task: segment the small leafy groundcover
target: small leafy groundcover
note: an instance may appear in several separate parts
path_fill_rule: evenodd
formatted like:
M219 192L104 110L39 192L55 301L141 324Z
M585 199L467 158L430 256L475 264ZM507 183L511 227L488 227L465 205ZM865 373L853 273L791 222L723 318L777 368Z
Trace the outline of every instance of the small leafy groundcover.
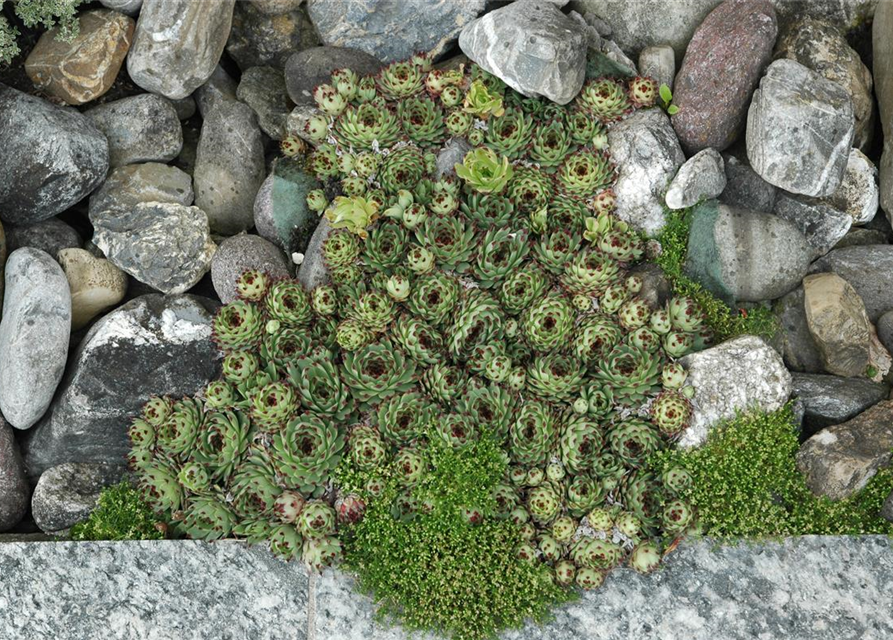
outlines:
M71 529L70 534L71 540L82 541L109 540L148 540L163 539L168 526L159 520L141 496L140 492L127 481L102 490L96 507L86 521L76 524Z
M332 282L307 292L297 281L247 271L237 282L239 299L221 308L214 321L214 338L223 352L222 377L193 399L151 398L130 430L132 463L144 497L175 535L211 540L230 536L268 544L280 557L302 559L313 571L343 560L388 613L412 627L435 629L458 638L482 638L529 618L542 619L552 605L602 585L609 570L625 562L643 572L656 568L664 551L695 524L695 513L684 496L692 477L680 466L653 472L645 462L685 430L693 410L682 389L686 373L674 360L705 345L713 338L698 303L683 294L654 309L640 294L644 283L630 268L648 258L644 239L613 214L615 172L607 147L606 125L639 108L652 108L657 90L651 79L595 79L566 107L521 96L475 66L442 72L422 54L365 79L341 69L314 92L321 113L307 121L304 134L315 146L303 162L325 185L307 196L308 204L335 228L322 247ZM435 155L452 137L464 137L471 147L452 177L440 177ZM298 155L304 144L289 138L283 151Z

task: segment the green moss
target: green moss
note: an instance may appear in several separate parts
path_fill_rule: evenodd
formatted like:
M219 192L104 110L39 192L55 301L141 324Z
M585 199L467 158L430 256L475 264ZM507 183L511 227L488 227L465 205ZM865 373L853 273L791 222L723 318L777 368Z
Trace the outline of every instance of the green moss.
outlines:
M716 428L702 447L694 450L669 450L661 452L652 462L658 471L679 464L692 474L694 483L686 496L696 508L703 533L716 538L758 538L818 534L830 535L893 534L893 525L878 515L884 499L893 489L893 470L888 468L880 471L861 492L849 499L835 502L812 495L794 462L799 444L790 406L772 413L744 415Z
M431 505L430 512L403 523L391 515L397 489L387 481L386 496L375 500L363 520L345 535L345 565L358 575L360 587L379 601L379 618L396 617L408 628L435 630L459 640L475 640L492 637L502 629L520 626L528 619L544 621L551 606L575 597L572 592L559 588L550 579L548 567L531 565L517 558L513 550L521 541L518 527L508 521L498 521L487 515L482 523L473 527L461 515L461 506L474 505L486 515L492 512L491 488L504 475L506 463L498 445L488 437L460 451L434 442L424 453L432 470L412 494ZM342 480L362 481L361 474L342 468L339 473ZM387 476L386 469L374 475Z
M101 494L96 508L90 515L87 521L74 525L71 530L71 539L78 541L103 540L155 540L164 538L162 531L156 526L158 522L150 507L142 500L138 491L126 481L103 490Z
M690 296L703 308L706 315L706 323L714 333L716 343L745 334L757 335L769 340L773 338L778 328L777 321L769 308L759 307L748 310L734 310L685 274L683 267L687 256L687 247L691 222L691 208L677 211L666 210L667 223L658 238L662 250L656 261L663 270L676 294Z

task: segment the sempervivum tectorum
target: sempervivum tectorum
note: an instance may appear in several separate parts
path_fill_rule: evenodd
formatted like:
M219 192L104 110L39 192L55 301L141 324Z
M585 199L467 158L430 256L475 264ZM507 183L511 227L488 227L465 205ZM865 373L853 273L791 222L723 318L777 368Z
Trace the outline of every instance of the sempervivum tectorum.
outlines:
M379 401L395 393L406 391L411 388L416 379L415 365L411 360L407 360L401 350L395 348L388 339L380 342L367 345L353 352L349 352L343 355L342 379L359 402L365 404Z
M392 466L396 480L401 486L413 487L421 482L427 471L427 463L424 457L418 450L413 447L404 447L399 450L394 457Z
M664 487L672 494L678 496L684 494L691 488L693 481L691 474L683 467L679 466L675 466L665 470L661 477Z
M530 140L533 127L533 121L531 117L519 109L506 109L504 115L490 119L486 136L486 145L499 154L512 160L516 159L523 154Z
M621 273L618 262L599 251L592 249L585 249L575 255L565 266L565 270L561 278L561 283L573 294L583 294L593 296L599 296L612 284L616 282Z
M250 416L253 424L263 430L273 431L279 428L292 414L299 404L293 387L288 383L281 381L275 381L267 384L259 385L251 391L251 399Z
M205 466L197 462L187 462L180 470L177 476L178 480L185 490L192 494L201 494L209 489L211 480Z
M384 463L387 456L387 451L379 431L370 425L357 425L350 433L348 441L349 454L352 461L360 470L370 470Z
M604 487L599 480L584 474L580 474L574 477L567 486L566 495L566 504L569 514L577 518L581 517L603 502L605 494Z
M540 265L552 273L558 275L562 273L572 257L576 255L581 243L581 236L572 230L566 229L556 229L541 236L539 240L534 246L534 253Z
M562 430L559 440L559 454L564 467L572 474L590 470L597 459L603 443L603 437L598 423L586 417L576 417L567 421Z
M220 499L209 497L196 497L186 506L184 519L177 526L180 532L194 539L213 541L229 536L236 519L235 515Z
M395 62L382 69L377 78L377 85L379 90L385 98L392 100L405 98L421 91L424 85L424 76L420 68L409 61Z
M572 341L572 347L575 354L588 366L595 366L612 350L614 346L620 343L623 337L623 333L619 325L612 317L602 314L592 314L584 318L575 329Z
M449 353L460 359L468 359L476 346L501 338L504 327L505 319L503 312L492 295L480 289L471 289L466 294L456 311L454 318L446 333L446 345Z
M608 434L607 442L613 452L626 466L636 468L642 466L650 455L658 450L661 445L661 440L654 426L645 421L631 418L615 425Z
M583 88L577 99L578 105L592 114L603 122L610 122L619 119L632 109L624 86L617 81L607 78L589 81Z
M366 266L379 271L385 271L397 266L404 260L407 246L407 235L404 225L392 223L380 223L371 230L365 242L362 260Z
M271 552L278 557L287 561L299 558L302 550L302 538L300 534L294 526L289 524L280 524L267 529L266 534L269 541Z
M261 357L281 373L285 373L289 365L297 356L311 350L311 337L306 327L295 327L293 328L283 328L278 331L268 332L264 335L260 350Z
M562 188L573 195L585 198L592 196L601 189L611 184L615 178L615 171L614 166L609 157L603 152L585 150L568 156L557 173L558 181Z
M197 438L194 456L195 460L205 465L213 479L226 482L241 462L247 450L248 442L249 420L241 411L226 410L209 412L205 414L201 430Z
M490 431L498 440L503 441L508 432L509 425L513 417L517 398L500 385L470 384L465 385L464 391L457 401L457 410L470 418L477 428Z
M547 205L551 201L554 191L552 179L540 170L533 167L521 167L517 168L508 184L506 194L515 207L523 213L528 214L532 211L536 211Z
M473 226L469 224L459 217L451 216L428 216L416 231L417 240L434 255L436 262L441 266L459 271L464 270L468 265L475 248L475 234Z
M601 570L609 569L617 565L621 560L623 556L622 548L614 542L597 538L582 538L576 542L571 550L571 557L578 568L585 568Z
M672 298L668 304L668 309L672 325L675 329L685 332L694 332L700 329L703 322L704 316L703 311L692 298L681 296L677 296Z
M261 339L264 326L264 320L263 313L252 303L241 300L236 300L220 308L213 320L213 339L222 350L231 350L254 347Z
M548 401L567 401L578 394L582 384L585 372L582 363L574 356L558 353L551 353L535 357L527 367L527 390L533 395Z
M397 111L404 131L409 138L420 145L433 145L442 142L444 137L444 114L442 108L430 98L423 96L413 96L399 101Z
M310 571L320 572L326 567L332 566L340 561L342 554L342 546L340 540L333 536L324 536L320 538L308 538L304 540L302 550L302 560Z
M404 350L408 356L421 364L434 364L443 361L444 342L443 336L428 323L409 314L403 314L397 320L393 328L394 339Z
M639 520L644 530L649 533L654 531L660 526L662 514L663 495L659 481L651 474L643 471L639 471L628 475L619 484L619 498L625 509L633 513Z
M543 485L532 488L528 493L527 504L528 510L532 518L538 523L544 525L551 523L558 514L561 504L560 496L548 485Z
M626 406L632 406L642 403L646 397L657 390L660 377L660 358L640 348L625 344L617 344L599 364L595 376L612 390L615 401Z
M527 239L527 233L523 231L515 233L506 228L500 229L493 228L486 232L481 240L473 268L473 272L482 287L489 288L503 280L518 267L525 258L530 248Z
M689 426L693 411L690 401L680 392L673 390L665 390L658 395L651 406L651 416L661 433L669 437L677 436Z
M312 312L309 295L303 287L297 281L282 279L272 284L264 301L267 313L270 319L279 321L283 327L296 326L305 326L310 323Z
M424 369L421 379L421 386L429 397L438 402L446 404L452 401L463 389L467 376L464 370L452 365L437 363Z
M549 283L548 277L542 270L530 265L511 271L502 282L497 290L497 296L505 312L512 315L520 313L526 309L538 298L544 293Z
M570 334L576 314L570 302L566 297L556 293L550 293L532 304L522 317L522 326L525 338L533 348L542 351L550 351L564 346Z
M440 416L437 422L437 433L445 442L454 447L459 448L464 447L477 438L477 431L473 422L465 415L457 413L449 413Z
M173 512L180 509L184 501L184 490L178 481L176 473L170 461L157 456L151 463L140 468L138 487L143 498L152 509L159 514L169 515Z
M423 395L415 391L411 391L401 394L395 395L380 404L376 413L377 423L381 434L388 443L399 445L406 444L423 435L425 430L434 418L436 413L434 405Z
M562 162L571 150L571 141L563 123L556 120L549 122L545 122L537 126L534 131L530 145L529 153L532 160L544 168L556 167Z
M498 228L506 226L511 220L513 216L513 207L510 201L504 195L493 193L479 193L475 192L467 195L460 204L460 209L468 219L484 228Z
M350 106L335 120L334 131L336 137L340 143L361 150L372 149L375 143L383 147L391 146L398 140L401 133L400 123L397 117L389 107L383 103L367 102L356 107Z
M630 566L639 573L648 573L656 569L660 563L661 557L660 550L654 542L650 541L642 541L633 550L630 556Z
M557 433L554 414L545 403L530 401L521 406L516 419L510 427L510 436L511 448L514 459L521 464L539 465L546 462L555 445Z
M203 407L200 401L190 398L184 398L174 403L168 418L156 429L155 447L164 453L174 456L186 456L192 453L195 446L203 416Z
M692 524L694 516L691 506L685 501L679 499L675 499L666 503L663 510L662 517L662 525L665 531L673 535L681 533L687 529Z
M230 490L233 496L233 508L241 518L253 518L268 517L272 512L276 498L282 493L282 489L277 485L275 477L276 473L266 452L260 449L252 448L245 462L239 466L232 479Z
M336 518L336 514L333 508L328 504L322 501L317 500L313 500L306 503L296 521L297 528L300 533L305 539L310 538L316 539L331 535L335 531Z
M414 146L407 146L392 150L382 162L377 175L377 179L386 194L395 195L400 189L413 190L425 174L425 161L422 152Z
M637 76L629 81L629 97L634 106L639 107L649 107L653 106L658 93L657 83L650 77Z
M343 229L332 231L324 241L322 245L322 254L326 264L331 268L338 268L353 264L360 254L361 248L359 237Z
M290 420L281 431L273 436L272 461L275 468L285 478L288 485L297 488L306 495L319 495L330 473L339 463L344 445L344 436L337 427L315 415L307 413Z

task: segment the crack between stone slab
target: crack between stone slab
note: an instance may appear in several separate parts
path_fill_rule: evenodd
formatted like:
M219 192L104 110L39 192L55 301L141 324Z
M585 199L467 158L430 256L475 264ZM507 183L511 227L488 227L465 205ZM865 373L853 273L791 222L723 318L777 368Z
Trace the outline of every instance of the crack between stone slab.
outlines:
M308 572L308 590L307 613L307 629L306 640L316 640L316 588L317 574L312 570Z

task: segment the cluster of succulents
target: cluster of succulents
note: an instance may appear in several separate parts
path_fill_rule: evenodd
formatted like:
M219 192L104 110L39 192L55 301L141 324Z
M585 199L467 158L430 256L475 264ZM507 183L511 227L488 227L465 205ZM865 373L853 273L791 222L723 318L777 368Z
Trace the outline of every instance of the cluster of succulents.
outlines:
M686 372L675 360L711 340L695 302L682 296L656 304L633 267L647 256L642 236L614 215L613 172L605 127L634 109L652 106L657 89L649 78L591 80L567 107L521 96L477 67L438 70L421 54L366 78L341 69L314 93L320 112L306 122L305 139L314 142L305 164L326 186L307 195L308 206L326 217L333 229L321 248L332 281L309 292L290 279L270 281L262 272L247 272L238 280L239 299L223 307L214 320L214 338L224 354L222 379L211 383L199 399L151 399L131 429L132 459L149 502L182 534L207 540L229 536L268 541L275 552L319 567L337 560L342 548L336 533L361 520L365 508L392 488L394 518L408 522L432 508L413 491L430 471L423 453L433 440L459 449L483 437L502 445L508 462L505 478L493 491L491 506L468 504L461 511L470 528L489 518L516 523L522 544L508 552L544 568L558 584L597 588L611 568L625 561L643 572L655 567L666 545L695 524L691 507L679 497L692 479L680 468L655 477L646 460L686 428L693 412L684 387ZM453 167L439 166L437 154L449 138L464 138L470 151ZM339 486L339 468L362 480Z

